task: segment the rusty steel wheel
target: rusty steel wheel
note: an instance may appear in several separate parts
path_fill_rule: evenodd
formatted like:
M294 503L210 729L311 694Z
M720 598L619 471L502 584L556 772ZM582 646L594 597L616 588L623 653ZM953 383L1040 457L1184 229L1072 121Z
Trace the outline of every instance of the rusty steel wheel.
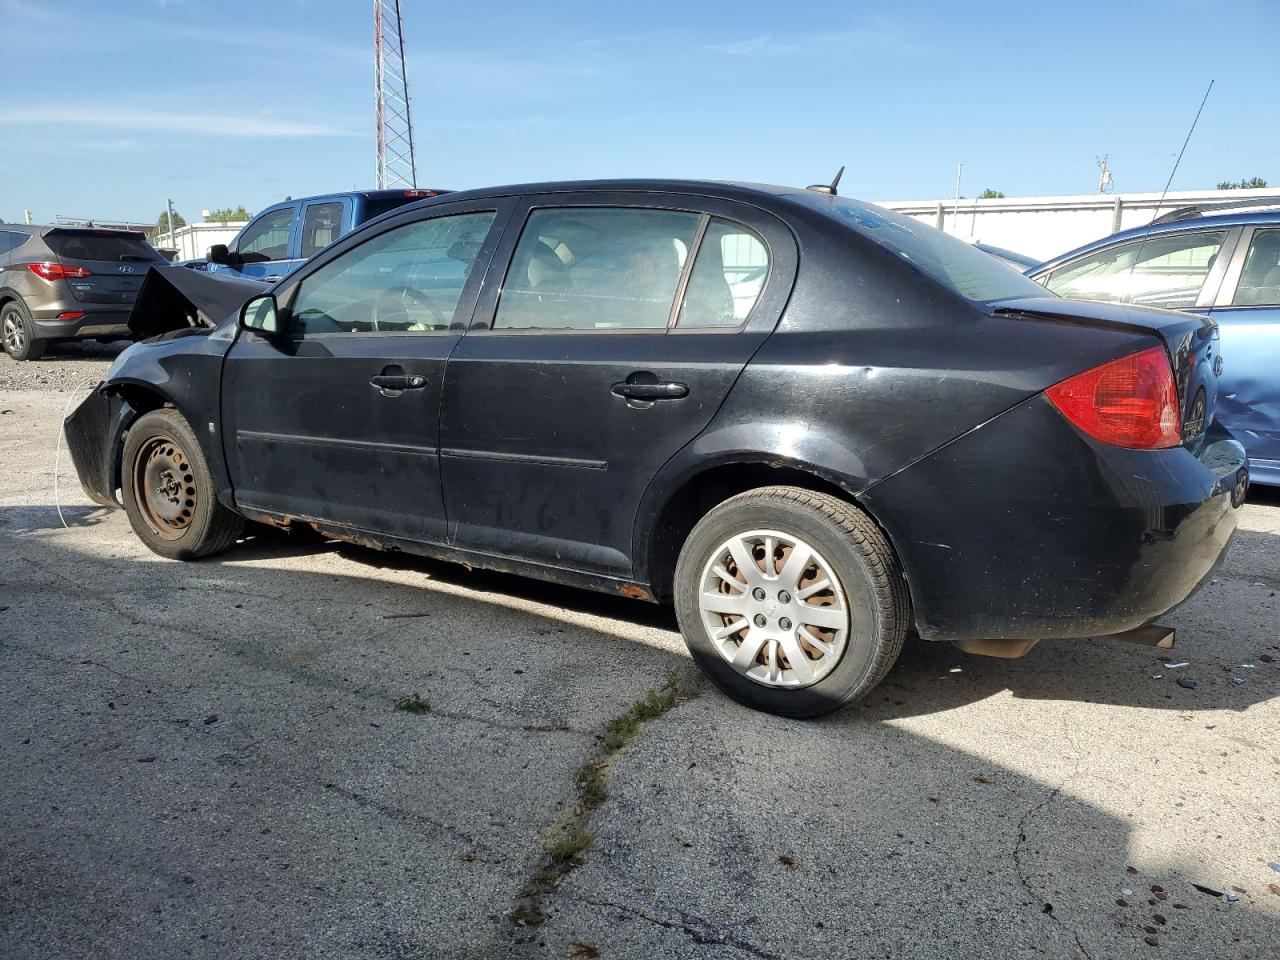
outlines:
M733 536L721 544L704 567L698 603L705 629L720 654L735 670L759 684L777 687L803 687L820 681L835 668L844 653L850 620L845 595L833 568L815 547L796 536L772 530L756 530Z
M176 410L165 408L144 413L127 431L121 461L122 501L134 532L156 553L173 559L190 560L216 553L233 544L243 529L243 519L218 501L215 482L206 462L198 440L184 418Z
M179 445L167 437L153 437L144 442L135 459L135 490L141 494L140 501L144 516L157 536L175 541L185 535L193 520L199 491L189 459Z

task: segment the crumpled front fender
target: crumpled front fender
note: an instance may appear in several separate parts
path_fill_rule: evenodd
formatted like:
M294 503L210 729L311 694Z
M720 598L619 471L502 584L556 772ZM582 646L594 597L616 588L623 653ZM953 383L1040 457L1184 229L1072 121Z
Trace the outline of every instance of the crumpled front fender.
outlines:
M68 450L85 494L94 502L107 507L121 506L114 495L120 484L118 451L124 431L137 414L124 398L118 394L105 392L100 384L64 421L64 429Z

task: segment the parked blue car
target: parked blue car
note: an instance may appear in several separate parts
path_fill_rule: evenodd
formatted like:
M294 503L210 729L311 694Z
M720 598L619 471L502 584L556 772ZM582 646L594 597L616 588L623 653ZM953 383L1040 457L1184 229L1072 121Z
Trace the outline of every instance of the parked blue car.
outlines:
M313 255L360 225L403 205L439 195L448 191L429 189L396 189L339 193L285 201L266 208L242 229L229 245L213 245L208 253L206 270L270 282L284 278ZM199 268L199 264L182 264Z
M1061 296L1166 308L1211 316L1219 326L1223 366L1215 415L1245 446L1251 462L1251 481L1280 487L1280 201L1265 202L1229 203L1180 208L1158 218L1149 226L1121 232L1079 248L1026 271L1027 275Z

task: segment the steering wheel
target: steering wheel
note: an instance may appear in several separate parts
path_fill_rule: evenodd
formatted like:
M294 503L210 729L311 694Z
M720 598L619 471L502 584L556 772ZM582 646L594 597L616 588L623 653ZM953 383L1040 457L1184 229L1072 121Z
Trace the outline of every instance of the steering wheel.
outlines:
M387 322L389 317L394 316L398 313L407 316L406 302L412 302L426 310L431 317L432 323L443 327L448 325L449 321L437 305L430 300L421 290L404 285L395 285L381 291L375 296L372 312L373 330L378 330L382 322ZM385 310L384 301L390 301L398 297L398 303L390 310Z

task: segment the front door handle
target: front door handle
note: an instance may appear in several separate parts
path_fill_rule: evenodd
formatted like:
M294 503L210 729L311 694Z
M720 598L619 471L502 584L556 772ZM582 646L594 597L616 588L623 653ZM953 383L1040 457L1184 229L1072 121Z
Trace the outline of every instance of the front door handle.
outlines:
M612 390L613 395L630 400L651 401L669 399L680 399L688 396L689 390L687 385L678 382L639 383L625 382L614 383Z
M373 386L385 391L397 391L421 389L425 387L427 382L425 377L418 375L391 375L383 374L371 377L369 383Z

